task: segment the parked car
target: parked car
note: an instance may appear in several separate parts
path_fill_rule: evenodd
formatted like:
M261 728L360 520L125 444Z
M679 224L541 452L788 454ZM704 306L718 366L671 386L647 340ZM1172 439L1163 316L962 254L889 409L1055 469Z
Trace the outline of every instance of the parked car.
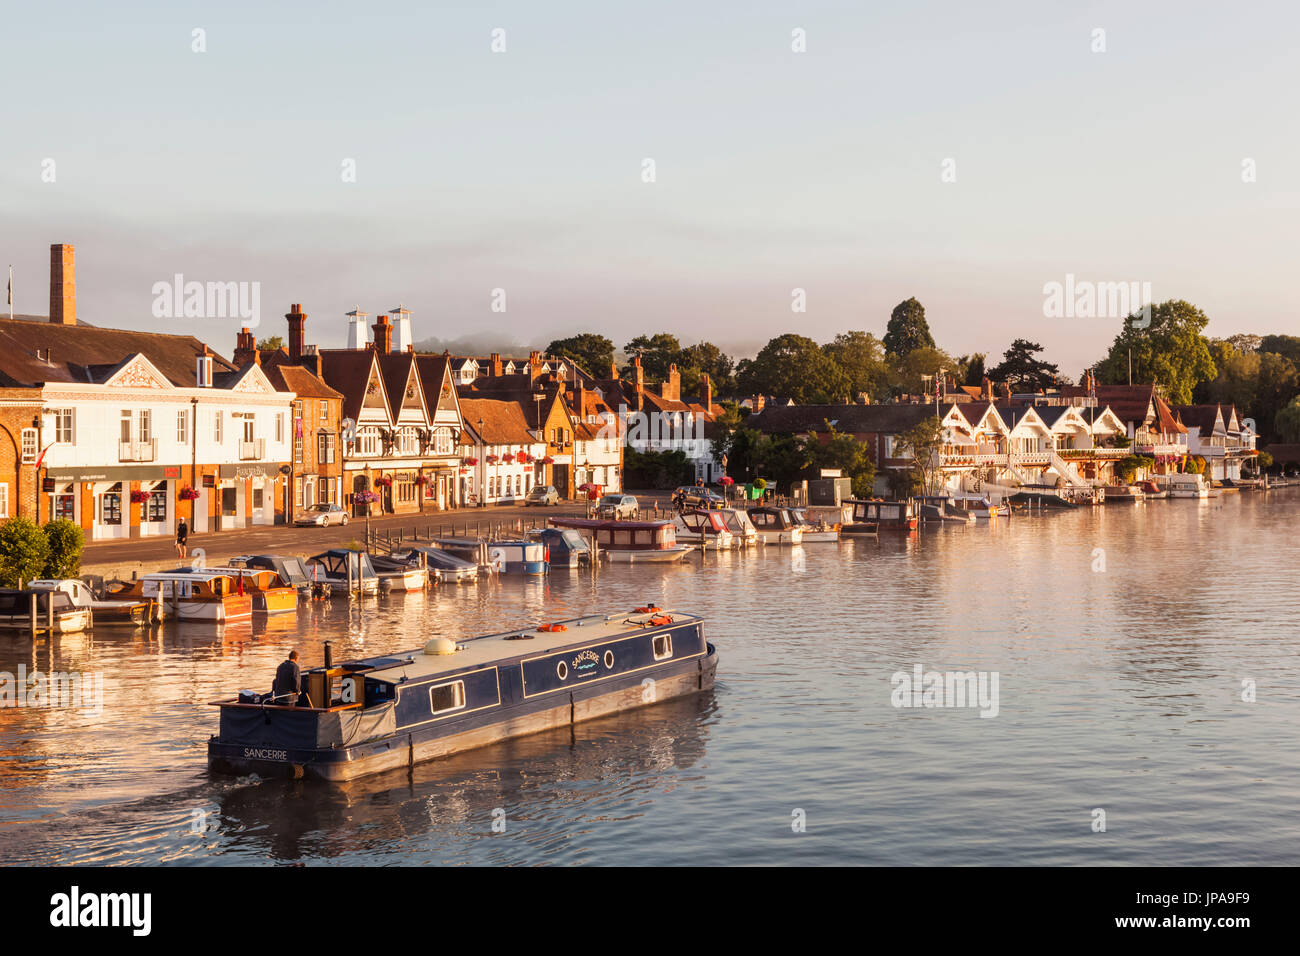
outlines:
M535 485L528 491L524 501L525 506L535 505L542 506L554 506L559 504L560 497L555 487L549 486Z
M347 512L337 504L327 503L319 503L311 506L296 517L294 522L295 526L318 526L322 527L334 524L345 525L350 521Z
M679 486L673 493L672 501L676 508L721 508L726 506L726 501L722 496L707 488L700 486Z
M602 497L597 504L596 513L598 517L604 517L620 519L625 518L635 518L639 510L637 499L633 495L617 494L610 494Z

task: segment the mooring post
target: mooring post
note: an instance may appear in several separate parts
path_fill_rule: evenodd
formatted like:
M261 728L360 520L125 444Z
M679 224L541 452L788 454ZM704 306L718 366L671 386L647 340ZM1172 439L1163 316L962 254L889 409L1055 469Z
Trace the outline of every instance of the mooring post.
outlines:
M30 596L30 602L29 625L30 635L34 638L37 632L37 596L33 592Z

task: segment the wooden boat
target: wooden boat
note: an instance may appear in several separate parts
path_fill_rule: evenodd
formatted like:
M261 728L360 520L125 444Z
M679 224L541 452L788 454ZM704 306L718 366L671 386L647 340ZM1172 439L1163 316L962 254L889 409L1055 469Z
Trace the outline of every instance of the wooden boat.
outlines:
M332 593L347 594L350 586L353 592L359 591L363 594L377 594L379 589L379 577L367 553L345 549L332 549L311 557L307 560L306 569L313 583L328 587Z
M674 523L668 520L643 520L631 521L558 517L549 519L551 526L577 529L594 535L596 546L605 552L609 560L624 563L668 562L679 560L692 550L689 546L677 543Z
M722 517L727 529L731 533L734 547L741 548L757 546L758 534L756 529L745 510L738 508L722 508L715 511Z
M702 548L729 549L735 546L733 535L727 527L725 519L717 510L697 509L684 509L675 516L673 523L678 539L688 543L693 543Z
M838 542L840 538L840 524L827 522L823 519L813 520L804 508L791 508L789 513L796 524L802 531L802 544L819 543L829 543Z
M879 532L911 532L918 527L918 519L913 502L909 500L861 499L846 499L845 504L852 506L852 523L841 528L843 534L871 534ZM860 531L856 528L871 529Z
M89 608L92 613L92 623L98 625L114 625L143 626L158 623L162 620L162 609L157 601L128 599L120 600L99 597L89 583L78 579L40 579L30 582L30 588L58 590L68 595L75 607Z
M245 555L230 559L228 564L232 567L275 571L284 584L295 588L303 600L311 596L312 581L301 558L294 556L266 555Z
M775 507L752 507L747 509L747 513L756 530L760 541L766 545L801 544L803 539L803 530L793 518L788 509Z
M50 631L57 633L77 633L91 628L93 621L93 612L87 607L78 607L66 592L52 588L35 588L25 589L3 588L0 592L0 628L16 630L31 630L34 614L36 630Z
M236 697L212 702L220 711L219 731L208 742L208 768L215 773L291 777L310 776L334 782L398 768L501 741L712 689L719 655L704 637L703 620L694 615L645 606L627 614L595 615L458 641L436 636L419 651L342 662L333 667L327 648L325 664L303 673L304 694L294 707L275 703L270 694L243 691Z
M1143 501L1146 497L1144 491L1136 485L1122 484L1104 486L1104 504L1129 504Z
M184 621L222 623L252 617L252 593L245 588L237 570L229 568L198 568L147 574L123 588L105 595L111 599L155 600L162 605L164 615Z
M268 614L278 614L297 613L299 600L298 588L288 585L276 571L267 569L231 568L232 572L240 576L245 590L253 596L253 613Z

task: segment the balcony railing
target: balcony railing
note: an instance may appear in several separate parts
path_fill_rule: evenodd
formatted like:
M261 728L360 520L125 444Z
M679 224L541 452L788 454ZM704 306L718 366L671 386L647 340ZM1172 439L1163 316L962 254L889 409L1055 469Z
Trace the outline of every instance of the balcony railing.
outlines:
M245 441L241 440L239 444L239 458L244 461L253 460L259 460L265 457L265 439L260 438L250 441Z
M1103 448L1059 448L1056 453L1064 460L1097 460L1122 459L1130 454L1129 449Z
M1133 453L1146 455L1169 456L1181 456L1189 453L1188 445L1183 444L1140 441L1135 442L1132 449Z
M156 459L157 443L157 438L144 441L119 441L119 461L128 462L152 462Z

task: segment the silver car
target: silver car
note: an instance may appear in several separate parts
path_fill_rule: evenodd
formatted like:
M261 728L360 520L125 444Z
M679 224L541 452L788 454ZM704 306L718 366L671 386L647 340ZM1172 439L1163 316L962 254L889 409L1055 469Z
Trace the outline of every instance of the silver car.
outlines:
M596 512L597 516L620 519L636 517L639 507L637 500L634 496L623 494L610 494L602 497L597 505Z
M294 522L295 526L315 526L322 527L334 524L341 525L347 525L349 518L347 512L337 504L327 503L319 503L311 506L297 516Z

